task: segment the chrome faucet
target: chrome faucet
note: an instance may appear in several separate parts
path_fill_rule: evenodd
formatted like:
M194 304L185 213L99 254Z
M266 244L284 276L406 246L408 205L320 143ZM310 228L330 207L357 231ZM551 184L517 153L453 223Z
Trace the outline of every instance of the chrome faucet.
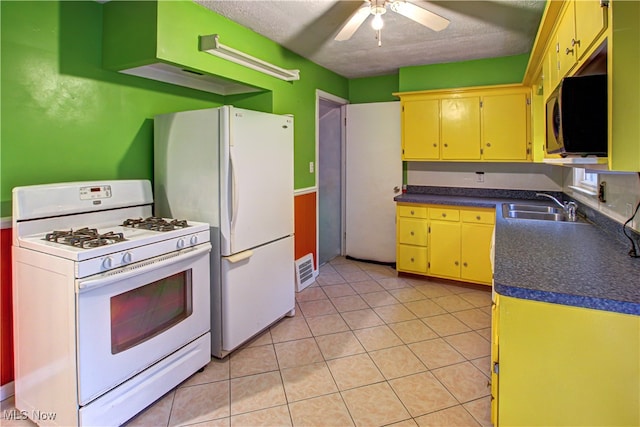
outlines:
M552 200L562 208L566 217L568 221L575 222L577 218L576 214L577 210L577 205L574 201L561 203L558 199L551 195L543 193L536 193L536 196L548 198Z

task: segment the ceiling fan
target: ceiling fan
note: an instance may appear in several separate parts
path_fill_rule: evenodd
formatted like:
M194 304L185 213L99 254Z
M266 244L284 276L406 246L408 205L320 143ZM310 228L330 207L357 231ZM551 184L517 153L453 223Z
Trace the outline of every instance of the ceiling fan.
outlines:
M335 37L335 40L342 41L350 39L352 36L370 15L374 16L371 26L376 32L376 36L378 40L378 46L381 46L381 30L384 24L381 16L386 13L387 8L408 18L422 25L435 31L440 31L446 28L449 24L449 20L440 16L406 0L365 0L361 7L352 14Z

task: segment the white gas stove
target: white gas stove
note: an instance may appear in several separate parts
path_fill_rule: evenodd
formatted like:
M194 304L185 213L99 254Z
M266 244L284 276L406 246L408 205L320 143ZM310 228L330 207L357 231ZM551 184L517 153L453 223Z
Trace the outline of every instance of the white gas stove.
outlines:
M158 218L152 216L152 196L150 182L141 180L53 184L15 188L13 192L13 279L16 364L16 407L27 414L56 413L55 425L117 425L122 424L187 377L207 364L210 360L209 251L209 225L184 219ZM46 425L50 422L31 418Z

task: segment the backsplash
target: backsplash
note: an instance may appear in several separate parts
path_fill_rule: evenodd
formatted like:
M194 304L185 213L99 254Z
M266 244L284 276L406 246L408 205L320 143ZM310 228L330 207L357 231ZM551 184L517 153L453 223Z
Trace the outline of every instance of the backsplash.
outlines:
M590 196L575 191L568 186L573 184L573 168L542 164L502 163L407 162L407 190L411 193L422 193L479 197L536 199L535 192L543 191L566 200L574 200L580 205L579 212L585 214L588 219L626 245L630 243L622 231L622 225L632 214L640 199L640 179L637 173L609 173L598 171L599 183L606 181L605 202L599 202L597 196ZM628 226L635 240L640 242L640 212Z
M454 187L459 187L485 189L510 189L540 191L562 191L563 179L561 168L545 164L523 163L491 163L415 162L407 162L407 184L417 186Z
M640 178L637 173L606 173L598 170L598 184L606 181L605 202L600 202L596 196L591 196L575 191L568 186L572 184L572 168L563 168L563 192L577 201L590 208L612 219L617 223L622 224L626 222L631 216L637 205L640 201ZM640 213L638 213L628 227L640 233Z

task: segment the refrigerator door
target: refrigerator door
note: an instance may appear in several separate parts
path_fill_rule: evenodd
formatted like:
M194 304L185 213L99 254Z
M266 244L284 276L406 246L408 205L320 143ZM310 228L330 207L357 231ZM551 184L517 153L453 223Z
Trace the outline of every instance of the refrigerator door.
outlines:
M221 122L230 124L221 128L220 158L221 162L220 188L221 238L221 251L223 256L241 252L292 234L294 226L293 189L293 117L284 116L224 106L221 110Z
M277 320L295 309L294 256L293 237L290 236L251 250L228 257L223 257L221 265L222 283L222 331L223 341L222 346L224 351L231 351Z

